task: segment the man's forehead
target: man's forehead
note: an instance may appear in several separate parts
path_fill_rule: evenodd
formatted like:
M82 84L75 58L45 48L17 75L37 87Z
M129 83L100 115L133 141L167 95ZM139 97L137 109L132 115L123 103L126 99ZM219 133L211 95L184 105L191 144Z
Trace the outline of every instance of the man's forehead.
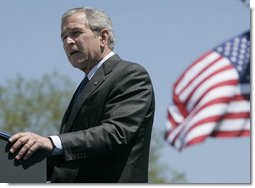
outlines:
M83 25L87 25L87 21L86 16L84 13L76 13L74 14L69 16L64 19L61 24L61 28L70 26L70 27L77 24L80 25L80 24Z

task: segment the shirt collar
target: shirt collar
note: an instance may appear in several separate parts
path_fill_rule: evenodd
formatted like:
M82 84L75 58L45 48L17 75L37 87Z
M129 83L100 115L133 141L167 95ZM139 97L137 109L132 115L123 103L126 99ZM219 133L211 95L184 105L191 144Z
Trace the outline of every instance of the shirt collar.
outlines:
M94 66L92 70L87 74L89 75L87 75L89 80L93 77L96 72L104 62L114 55L114 52L112 51L104 57L99 63Z

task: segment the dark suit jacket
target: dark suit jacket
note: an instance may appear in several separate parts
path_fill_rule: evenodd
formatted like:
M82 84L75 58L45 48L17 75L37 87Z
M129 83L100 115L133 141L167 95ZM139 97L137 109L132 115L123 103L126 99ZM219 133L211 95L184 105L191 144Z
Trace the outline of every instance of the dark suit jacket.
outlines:
M63 118L62 124L59 136L62 142L64 154L62 157L49 157L48 174L52 182L124 182L128 183L144 182L148 182L148 164L150 140L155 108L153 88L148 74L143 67L137 64L124 61L119 58L118 55L114 55L101 66L86 86L77 102L73 105L73 98Z

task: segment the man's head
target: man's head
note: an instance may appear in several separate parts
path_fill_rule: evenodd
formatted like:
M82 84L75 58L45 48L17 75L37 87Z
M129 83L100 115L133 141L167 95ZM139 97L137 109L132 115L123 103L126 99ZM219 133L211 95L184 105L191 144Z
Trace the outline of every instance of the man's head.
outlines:
M69 60L73 66L82 70L87 73L106 55L107 55L109 51L113 50L114 46L114 39L112 26L110 18L103 12L99 10L88 8L76 8L68 11L62 16L61 31L61 36L63 43L64 48L66 53Z

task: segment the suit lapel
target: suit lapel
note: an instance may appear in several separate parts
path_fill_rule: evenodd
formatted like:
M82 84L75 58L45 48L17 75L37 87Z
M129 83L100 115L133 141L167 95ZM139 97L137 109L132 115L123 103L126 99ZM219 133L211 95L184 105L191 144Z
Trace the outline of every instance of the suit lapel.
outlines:
M112 71L112 69L117 63L120 58L117 56L119 55L115 55L110 58L100 67L92 78L85 87L83 91L81 92L80 97L77 102L73 102L73 98L68 108L63 120L67 119L66 120L68 121L63 121L61 129L61 133L63 132L67 132L71 129L83 104L93 92L95 92L98 87L103 83L105 79L105 75L106 75ZM69 114L69 117L65 117L68 116Z
M76 119L79 112L83 104L90 95L104 82L105 78L104 73L102 68L99 68L97 72L98 72L88 83L84 89L81 93L79 99L73 104L71 112L68 120L67 125L71 125L65 128L66 129L71 128L73 124Z

